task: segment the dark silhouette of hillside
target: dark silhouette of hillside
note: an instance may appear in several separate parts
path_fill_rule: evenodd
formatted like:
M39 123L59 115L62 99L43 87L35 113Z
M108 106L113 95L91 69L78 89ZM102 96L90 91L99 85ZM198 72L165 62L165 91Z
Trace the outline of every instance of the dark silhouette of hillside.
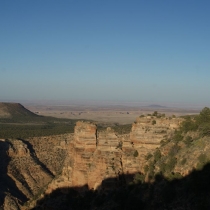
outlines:
M41 200L37 204L34 210L45 209L55 210L59 209L68 210L100 210L104 209L117 210L137 210L141 209L150 210L176 209L191 210L205 210L210 209L210 164L208 164L200 171L194 170L191 174L181 179L176 179L172 181L167 180L161 175L156 175L153 182L145 183L131 184L130 181L135 175L121 175L121 177L112 178L104 180L98 190L93 190L86 188L88 186L57 189L49 195L47 195Z

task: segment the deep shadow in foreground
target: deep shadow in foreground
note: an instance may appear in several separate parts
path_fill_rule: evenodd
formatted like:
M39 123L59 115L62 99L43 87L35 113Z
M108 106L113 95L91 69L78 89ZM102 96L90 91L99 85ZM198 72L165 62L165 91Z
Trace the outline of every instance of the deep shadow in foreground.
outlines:
M99 189L95 191L87 189L87 186L70 188L57 189L49 195L47 195L41 200L37 204L34 210L39 210L43 209L50 210L56 210L60 209L65 210L105 210L138 210L142 209L149 210L177 209L190 210L201 210L210 209L210 164L208 164L200 171L194 171L189 175L183 178L170 181L166 179L161 175L156 175L153 182L147 183L143 183L131 184L131 182L133 175L121 175L120 177L104 180Z

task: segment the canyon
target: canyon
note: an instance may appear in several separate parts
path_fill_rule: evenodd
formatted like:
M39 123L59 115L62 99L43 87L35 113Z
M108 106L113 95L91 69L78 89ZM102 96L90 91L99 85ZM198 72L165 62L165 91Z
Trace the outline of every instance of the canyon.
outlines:
M0 194L1 198L1 205L3 209L31 209L36 206L38 200L51 193L58 188L82 187L80 190L102 190L117 187L121 181L130 182L129 178L124 178L128 180L122 180L123 175L132 175L138 173L144 173L144 167L147 161L145 157L150 153L152 153L160 146L161 142L168 136L172 135L179 126L183 119L179 118L175 118L152 116L139 116L132 125L131 133L120 135L110 127L98 132L97 125L91 122L83 121L78 121L74 129L74 133L50 136L36 137L24 139L4 139L0 140L1 158L0 162L1 166L1 184L1 190Z

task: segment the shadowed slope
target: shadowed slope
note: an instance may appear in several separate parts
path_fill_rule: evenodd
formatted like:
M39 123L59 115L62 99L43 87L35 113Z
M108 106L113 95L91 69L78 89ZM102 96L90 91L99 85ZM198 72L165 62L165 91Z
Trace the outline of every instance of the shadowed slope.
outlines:
M119 182L117 177L104 180L99 191L87 190L87 186L58 189L38 202L38 203L34 210L43 209L49 209L54 210L59 209L68 210L66 209L76 210L90 210L95 209L100 210L104 209L123 210L136 210L142 209L149 210L176 209L191 210L210 209L210 202L209 198L210 194L210 164L208 164L200 171L194 171L187 176L181 179L175 179L172 181L167 180L163 175L156 175L154 182L148 183L142 183L132 184L128 181L135 175L123 175L123 180L127 180L127 182ZM106 183L114 183L111 185L107 186Z

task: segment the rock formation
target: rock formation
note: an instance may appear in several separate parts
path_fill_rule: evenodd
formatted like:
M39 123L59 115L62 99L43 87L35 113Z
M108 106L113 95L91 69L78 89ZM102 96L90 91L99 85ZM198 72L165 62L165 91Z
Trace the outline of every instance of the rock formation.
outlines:
M42 197L44 193L48 194L53 190L60 187L73 187L86 186L90 189L100 189L97 187L108 188L118 183L113 180L104 184L103 180L110 178L115 178L119 183L121 175L142 172L146 154L154 151L160 144L165 135L170 135L179 124L181 119L172 119L152 117L139 117L133 125L130 135L116 135L112 129L108 128L104 131L98 132L95 124L88 122L77 122L75 129L74 134L68 134L56 136L33 138L26 140L10 140L2 141L0 145L1 149L7 151L4 155L7 159L7 163L0 163L4 166L2 173L2 179L6 180L11 179L14 187L7 190L2 188L6 193L10 192L16 198L24 201L29 200L21 209L30 209L34 204L34 200ZM2 197L6 198L1 202L7 205L18 202L12 197L8 197L1 192Z

